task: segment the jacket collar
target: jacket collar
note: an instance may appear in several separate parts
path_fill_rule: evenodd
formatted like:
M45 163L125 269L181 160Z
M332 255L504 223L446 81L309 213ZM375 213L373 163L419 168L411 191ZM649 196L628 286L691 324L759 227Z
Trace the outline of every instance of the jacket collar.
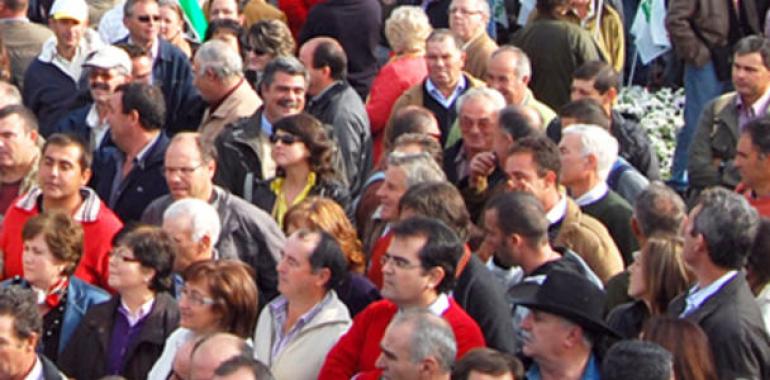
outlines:
M83 199L81 204L72 216L75 221L82 222L95 222L99 214L101 203L95 191L88 187L81 187L80 192ZM38 186L34 186L31 190L15 203L15 207L28 212L33 212L38 211L38 203L43 195L41 190Z
M726 302L730 302L734 301L735 296L738 291L738 289L746 283L744 272L738 272L730 281L725 284L715 293L707 299L696 309L687 315L687 318L692 320L698 322L706 318L720 308ZM679 305L680 299L682 307L686 305L686 300L687 292L677 299L675 304ZM685 308L674 308L673 310L679 313Z

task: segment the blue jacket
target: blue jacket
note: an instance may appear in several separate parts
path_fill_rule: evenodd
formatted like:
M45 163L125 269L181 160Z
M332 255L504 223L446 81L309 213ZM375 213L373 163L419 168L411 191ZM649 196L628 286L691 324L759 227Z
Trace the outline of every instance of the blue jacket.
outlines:
M73 79L51 63L43 62L37 57L29 66L25 74L23 93L23 104L32 111L38 119L39 131L43 137L47 137L54 132L54 126L69 110L78 91L78 85Z
M100 197L116 214L123 222L139 221L144 210L153 200L168 193L168 189L163 172L164 155L169 143L168 137L162 131L156 140L146 153L142 162L136 163L126 177L121 182L113 200L111 198L115 177L118 173L118 164L121 153L116 148L104 148L96 157L93 165L94 179L91 183L92 187Z

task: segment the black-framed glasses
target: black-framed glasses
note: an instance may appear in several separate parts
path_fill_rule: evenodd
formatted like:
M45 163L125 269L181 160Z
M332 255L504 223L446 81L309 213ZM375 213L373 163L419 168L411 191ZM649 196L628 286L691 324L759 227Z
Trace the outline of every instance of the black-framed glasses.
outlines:
M277 134L273 133L269 138L269 141L273 144L275 144L280 141L283 145L291 145L297 142L301 141L299 137L293 135L287 134Z
M156 23L158 23L161 21L161 17L158 15L142 15L136 17L139 22L145 23L149 23L152 21Z

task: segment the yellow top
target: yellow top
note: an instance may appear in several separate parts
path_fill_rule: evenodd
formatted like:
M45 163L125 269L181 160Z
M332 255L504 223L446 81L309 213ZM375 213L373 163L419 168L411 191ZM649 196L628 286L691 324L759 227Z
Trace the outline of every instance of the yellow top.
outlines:
M284 217L289 208L301 202L308 197L311 190L316 184L316 173L311 171L308 176L306 184L302 191L296 196L289 205L287 201L283 190L283 186L285 181L284 177L276 177L270 184L270 189L276 196L275 204L272 211L272 215L279 225L283 230L284 224Z

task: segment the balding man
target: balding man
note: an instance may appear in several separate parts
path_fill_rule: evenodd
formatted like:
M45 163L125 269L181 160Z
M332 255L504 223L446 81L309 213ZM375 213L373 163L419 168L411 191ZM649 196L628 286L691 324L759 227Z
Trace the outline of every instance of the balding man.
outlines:
M347 56L341 45L334 39L327 37L318 37L309 40L302 45L299 51L299 58L311 74L307 92L310 97L305 110L324 123L333 126L333 134L339 145L345 165L346 177L350 185L351 194L356 195L364 182L372 164L372 143L368 116L362 101L355 91L347 82Z
M190 380L208 380L213 378L215 370L224 362L234 357L245 356L249 357L253 355L251 347L242 339L232 334L226 333L214 333L216 334L201 338L193 349L190 359Z
M263 102L243 76L243 64L240 55L225 43L218 40L211 40L200 46L195 55L193 66L194 84L207 104L199 130L206 145L212 145L215 139L225 126L236 121L241 118L251 116Z
M489 3L485 0L453 0L449 8L449 26L451 31L463 42L466 55L464 70L475 77L484 79L487 69L487 63L492 53L497 47L495 41L487 34L486 29L490 16L490 10Z

